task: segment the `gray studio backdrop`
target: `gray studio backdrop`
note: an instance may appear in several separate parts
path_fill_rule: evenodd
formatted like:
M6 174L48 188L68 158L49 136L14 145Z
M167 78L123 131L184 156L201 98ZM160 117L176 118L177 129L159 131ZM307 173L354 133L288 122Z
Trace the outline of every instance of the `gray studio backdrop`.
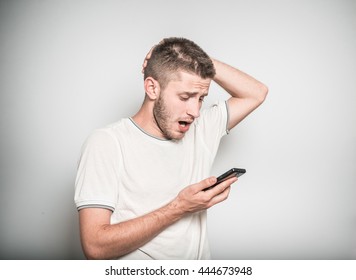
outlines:
M151 46L168 36L182 36L194 40L212 56L235 66L253 75L268 85L270 90L268 98L262 106L245 120L223 140L211 175L218 175L232 166L247 168L247 173L232 187L230 199L209 210L209 232L213 257L217 259L356 259L356 12L356 2L347 0L251 1L157 1L9 1L0 1L0 48L1 134L0 259L82 259L73 194L77 162L82 143L93 129L134 114L141 104L144 96L141 71L143 58ZM228 96L217 86L213 85L204 106Z

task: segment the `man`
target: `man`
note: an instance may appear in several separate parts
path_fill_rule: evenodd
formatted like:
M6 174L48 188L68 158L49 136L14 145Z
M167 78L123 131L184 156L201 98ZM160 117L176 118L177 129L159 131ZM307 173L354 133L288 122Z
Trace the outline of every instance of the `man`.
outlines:
M76 182L75 200L79 213L81 239L83 250L88 259L209 259L210 255L206 225L206 209L228 198L230 185L238 179L232 178L207 191L202 191L216 182L216 178L209 175L221 138L264 101L267 93L266 86L243 72L210 57L192 41L181 38L168 38L163 40L148 53L143 65L145 97L143 105L132 118L123 119L104 128L95 130L90 136L83 147ZM232 96L228 99L200 112L204 97L208 95L209 87L212 80L218 84Z

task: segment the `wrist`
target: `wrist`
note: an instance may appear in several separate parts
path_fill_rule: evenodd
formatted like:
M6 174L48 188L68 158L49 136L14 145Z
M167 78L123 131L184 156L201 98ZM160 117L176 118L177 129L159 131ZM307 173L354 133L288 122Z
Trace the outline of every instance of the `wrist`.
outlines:
M179 220L183 217L185 216L186 212L182 206L180 202L180 201L179 197L177 197L169 203L164 207L162 209L162 213L166 216L168 216L170 221L175 222Z

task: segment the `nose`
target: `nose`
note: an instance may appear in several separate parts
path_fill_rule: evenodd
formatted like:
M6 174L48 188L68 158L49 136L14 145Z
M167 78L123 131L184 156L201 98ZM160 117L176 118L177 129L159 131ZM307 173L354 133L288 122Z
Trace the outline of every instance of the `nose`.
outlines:
M192 99L190 103L189 101L189 105L187 109L187 114L194 118L198 118L200 115L201 103Z

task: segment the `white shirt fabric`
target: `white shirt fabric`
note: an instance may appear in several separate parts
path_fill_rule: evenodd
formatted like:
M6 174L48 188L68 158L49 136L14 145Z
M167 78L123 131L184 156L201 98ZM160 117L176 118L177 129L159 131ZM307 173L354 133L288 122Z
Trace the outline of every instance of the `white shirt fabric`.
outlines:
M78 166L75 190L75 202L78 210L88 207L96 207L109 209L113 212L110 223L114 224L143 215L165 205L174 199L180 191L187 186L198 182L210 176L211 168L222 136L227 134L228 113L226 102L220 102L201 111L201 115L193 124L182 140L176 141L162 140L148 134L136 125L131 118L124 119L100 129L93 131L84 144ZM210 251L208 242L206 225L207 215L206 210L187 216L170 226L157 236L140 248L120 259L210 259Z

